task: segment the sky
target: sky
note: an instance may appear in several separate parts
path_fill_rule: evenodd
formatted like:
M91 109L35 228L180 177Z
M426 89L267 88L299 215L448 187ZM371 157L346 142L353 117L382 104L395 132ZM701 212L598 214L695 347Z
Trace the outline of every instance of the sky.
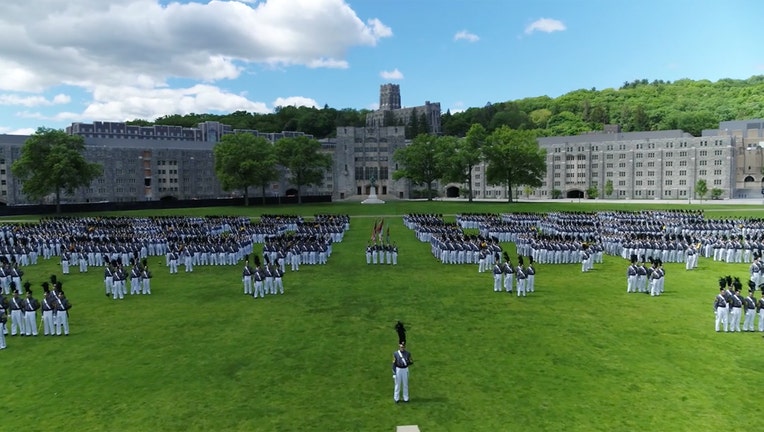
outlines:
M64 128L74 122L150 120L169 114L250 112L267 113L286 105L363 109L377 109L381 83L400 84L402 106L419 106L426 101L440 102L442 111L456 112L490 103L547 95L553 98L578 89L619 88L624 82L644 78L651 80L745 78L764 74L764 3L757 0L464 0L182 0L4 0L0 2L0 134L30 134L39 127Z

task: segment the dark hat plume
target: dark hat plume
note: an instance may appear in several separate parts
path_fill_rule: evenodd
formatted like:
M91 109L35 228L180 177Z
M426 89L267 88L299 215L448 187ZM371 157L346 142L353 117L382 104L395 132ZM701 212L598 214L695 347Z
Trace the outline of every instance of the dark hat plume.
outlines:
M396 325L394 327L398 335L399 340L399 344L405 345L406 343L406 330L404 325L401 321L397 321Z

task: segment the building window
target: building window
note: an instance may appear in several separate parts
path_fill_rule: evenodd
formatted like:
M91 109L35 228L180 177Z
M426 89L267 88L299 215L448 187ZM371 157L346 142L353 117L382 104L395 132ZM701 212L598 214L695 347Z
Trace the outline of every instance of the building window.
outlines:
M673 171L669 171L671 170L665 172L666 177L667 176L671 176L673 175Z
M715 179L713 183L713 184L717 186L722 184L722 180L720 179Z
M664 184L667 186L671 186L673 183L673 181L669 179L667 179Z

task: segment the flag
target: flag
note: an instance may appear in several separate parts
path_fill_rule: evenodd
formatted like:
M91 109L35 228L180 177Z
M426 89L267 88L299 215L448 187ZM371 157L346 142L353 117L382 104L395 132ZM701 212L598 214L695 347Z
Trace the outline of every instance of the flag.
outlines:
M374 242L376 238L378 231L379 223L379 219L377 219L374 224L374 226L371 235L371 241Z
M390 244L390 228L388 225L386 235L386 243Z
M384 227L384 220L385 219L381 218L378 226L376 229L376 235L378 236L378 240L381 241L382 241L382 235Z

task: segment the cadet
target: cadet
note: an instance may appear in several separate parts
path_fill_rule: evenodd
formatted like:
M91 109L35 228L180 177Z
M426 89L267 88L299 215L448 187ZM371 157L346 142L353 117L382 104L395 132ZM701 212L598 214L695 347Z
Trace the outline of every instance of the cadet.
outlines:
M764 332L764 292L762 292L762 296L760 298L757 303L757 309L759 317L759 322L758 329L760 332Z
M55 327L57 336L61 335L63 329L63 334L67 336L69 335L68 310L72 307L71 303L66 298L62 289L61 283L59 282L56 287L57 293L57 301Z
M252 279L253 269L249 264L248 257L245 257L245 264L242 273L242 280L244 288L244 295L252 295Z
M5 330L5 326L7 322L7 316L4 309L3 311L0 311L0 324ZM0 332L0 349L5 349L6 347L5 332L1 331Z
M755 284L751 281L749 281L749 295L745 298L743 303L745 308L745 317L743 327L743 331L750 332L754 332L755 330L754 324L756 312L756 301L754 297L755 288Z
M56 302L56 299L50 291L49 284L48 282L43 282L42 285L44 292L42 303L41 305L42 311L43 331L45 336L53 335L54 331L54 318Z
M24 286L26 293L26 298L23 303L24 319L25 332L27 336L36 336L38 335L36 319L36 310L40 308L40 304L32 295L31 284L27 281Z
M493 267L493 292L500 292L502 285L502 275L503 271L499 262L498 257Z
M720 281L720 293L716 297L714 302L715 322L715 328L716 332L720 332L720 326L723 326L725 332L729 332L728 311L728 305L725 296L725 290L726 282L723 277Z
M148 264L146 259L144 259L143 262L141 278L142 282L142 288L141 295L151 295L151 283L152 273L150 272Z
M410 353L405 350L405 342L400 342L398 350L393 353L392 369L393 373L393 378L395 383L394 390L394 399L395 403L399 402L401 390L402 390L404 402L409 402L408 369L413 363L413 361Z
M14 336L18 333L20 335L25 336L23 312L23 300L19 296L18 288L15 287L15 284L11 283L10 286L14 295L9 302L11 311L11 335Z

